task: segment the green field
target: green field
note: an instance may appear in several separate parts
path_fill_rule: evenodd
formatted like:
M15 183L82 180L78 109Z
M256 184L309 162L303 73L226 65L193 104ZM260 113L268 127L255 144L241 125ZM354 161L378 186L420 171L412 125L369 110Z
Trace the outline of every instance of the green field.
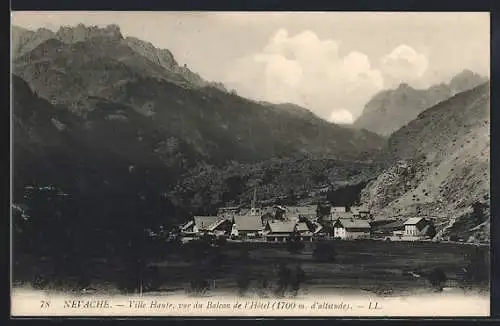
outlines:
M334 262L319 262L312 255L316 243L306 243L304 248L300 253L292 254L288 252L286 244L262 243L237 243L229 242L217 249L217 258L210 260L208 255L198 252L195 260L187 247L174 249L166 247L161 254L150 260L150 265L157 266L158 285L154 291L178 291L189 287L190 281L200 276L210 281L213 290L232 292L238 292L238 281L244 274L250 281L250 290L257 287L263 279L274 285L277 280L277 271L280 264L285 264L291 268L299 265L305 273L306 279L300 291L367 291L382 295L397 295L408 293L431 291L431 287L425 274L435 268L440 268L445 272L447 279L445 287L458 288L463 271L469 262L465 255L476 250L474 246L448 243L416 242L398 242L368 241L333 241L337 255ZM97 261L88 264L94 288L112 292L116 268L111 268L115 264L110 261ZM30 277L23 268L24 273L14 274L14 280L27 281ZM32 262L30 272L44 269L42 262L36 264ZM488 290L488 283L474 285L476 289ZM481 252L489 256L488 247L480 247ZM489 262L484 260L482 268L489 270Z

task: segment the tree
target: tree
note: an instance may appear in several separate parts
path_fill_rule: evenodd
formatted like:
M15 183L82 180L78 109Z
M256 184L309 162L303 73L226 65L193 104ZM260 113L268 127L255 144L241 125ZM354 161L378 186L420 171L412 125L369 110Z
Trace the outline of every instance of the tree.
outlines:
M489 272L490 271L488 250L482 248L477 245L472 252L466 255L466 263L461 277L460 282L461 287L465 290L471 289L473 286L477 286L488 285L490 277Z
M249 288L251 281L247 268L244 268L238 273L237 284L240 296L243 296Z
M481 224L486 219L485 209L485 208L489 207L485 204L477 201L472 204L473 213L472 211L472 217L475 222L476 225Z
M284 297L285 294L288 287L290 283L291 273L290 269L283 263L281 263L278 270L277 276L278 278L277 283L277 287L275 291L276 296L280 297Z
M291 279L291 289L294 296L296 296L297 295L299 290L302 283L305 282L305 276L306 276L304 271L301 267L299 263L297 265Z
M326 216L327 216L330 214L331 206L330 204L320 203L318 203L317 208L317 216L321 217Z
M434 268L427 276L428 280L433 288L437 291L439 292L443 290L444 285L447 280L447 277L444 271L440 268Z
M294 254L299 253L303 250L305 246L304 244L300 238L300 233L296 230L289 236L288 241L287 248L290 253Z

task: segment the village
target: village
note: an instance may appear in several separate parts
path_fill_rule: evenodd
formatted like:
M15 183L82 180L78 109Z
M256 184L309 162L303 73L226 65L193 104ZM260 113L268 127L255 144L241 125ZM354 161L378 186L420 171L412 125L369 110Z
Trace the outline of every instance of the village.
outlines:
M250 208L237 207L220 207L216 216L193 216L183 224L179 226L180 234L184 243L205 236L222 237L230 241L255 241L277 243L287 242L290 237L294 236L305 242L310 242L324 240L355 240L368 239L390 241L420 241L431 240L435 234L435 227L432 219L418 216L412 217L375 220L369 209L363 206L343 207L330 206L327 212L321 212L318 205L291 206L277 205L262 207L257 207L255 195Z

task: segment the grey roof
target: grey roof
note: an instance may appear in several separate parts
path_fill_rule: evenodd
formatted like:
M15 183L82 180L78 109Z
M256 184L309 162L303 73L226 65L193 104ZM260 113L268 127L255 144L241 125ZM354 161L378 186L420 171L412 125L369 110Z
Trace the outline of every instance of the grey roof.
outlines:
M406 225L415 225L419 223L422 219L425 219L422 217L412 217L414 218L410 218L403 224Z
M297 223L296 227L299 232L311 231L309 229L309 228L306 223L300 222L302 223Z
M336 212L334 213L333 214L333 219L352 219L354 218L354 214L350 212Z
M187 222L182 225L181 226L181 230L184 230L192 226L194 222L191 220Z
M315 223L315 228L314 233L319 233L323 228L323 226L319 223L315 222L314 225Z
M292 213L298 215L316 215L317 213L317 207L314 205L308 205L306 206L292 206L286 207L286 211L289 213Z
M269 222L269 226L272 233L292 233L295 229L296 224L295 222L285 221L276 221L274 222Z
M223 210L237 210L241 208L238 206L233 206L231 207L221 207L217 210L225 211Z
M350 229L355 228L359 229L360 228L366 229L370 229L371 227L367 220L345 219L339 219L336 223L340 222L342 226L346 229Z
M220 220L220 217L216 216L194 216L193 218L196 226L199 230L208 230L209 227L216 222Z
M211 224L208 228L208 230L213 231L223 223L230 220L223 218L222 218L217 221Z
M262 220L260 216L254 215L243 215L241 216L238 215L234 216L234 222L236 226L239 231L258 231L263 229Z
M404 228L404 223L401 221L397 220L386 224L375 226L376 229L381 230L392 230L397 229Z
M367 206L361 205L363 206L354 206L350 208L351 212L355 214L359 214L361 212L370 212L370 211Z

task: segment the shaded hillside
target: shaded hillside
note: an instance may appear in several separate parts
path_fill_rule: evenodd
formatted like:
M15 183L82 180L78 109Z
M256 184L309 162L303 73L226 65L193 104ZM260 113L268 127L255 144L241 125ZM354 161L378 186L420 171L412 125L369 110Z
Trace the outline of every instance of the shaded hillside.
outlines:
M489 167L490 143L489 82L470 90L459 94L419 114L417 118L393 134L388 141L391 160L397 162L383 172L376 180L369 183L362 193L362 201L373 209L379 217L402 215L409 216L419 214L436 218L440 232L437 237L446 237L458 233L466 240L477 238L489 238L489 194L490 172ZM473 207L479 206L484 207L482 215L473 212Z
M83 191L90 191L96 202L104 201L110 206L108 218L114 219L115 211L112 205L121 206L121 196L117 197L118 202L114 202L115 190L132 176L145 178L142 190L130 187L138 201L143 191L151 192L156 199L160 194L166 201L157 209L175 209L158 217L164 225L170 219L184 219L186 214L209 214L229 202L249 204L254 187L258 188L259 201L295 203L304 199L314 200L312 193L319 187L336 187L359 182L373 177L380 169L381 164L376 161L346 161L333 159L300 157L276 158L256 163L227 162L221 166L208 163L191 144L184 143L171 134L176 131L165 128L127 106L122 106L96 98L92 98L95 110L88 112L84 118L73 114L62 106L56 107L32 93L27 84L19 77L13 75L14 121L14 159L16 163L14 172L15 202L24 204L23 194L27 185L55 185L65 192L72 194L79 189L75 176L79 176L79 182L89 184Z
M397 89L383 91L377 94L366 104L362 114L355 122L354 126L358 128L364 128L381 135L388 136L414 119L423 111L451 97L456 94L473 88L487 81L487 78L483 77L468 70L465 70L456 76L447 84L443 84L435 85L427 89L415 89L406 84L401 84Z
M385 140L369 132L353 130L332 124L314 116L302 116L288 110L277 110L220 90L214 87L200 87L184 74L173 73L172 67L177 67L174 59L165 51L156 50L143 42L123 38L116 26L110 26L99 33L99 29L79 26L72 29L66 29L57 33L58 37L47 40L31 51L16 58L13 72L23 78L38 95L56 105L63 105L85 120L91 112L98 110L95 101L105 102L112 106L130 107L160 128L167 130L180 142L188 144L208 163L223 164L230 160L253 162L278 157L318 155L339 159L351 159L368 158L385 145ZM156 60L152 59L154 53L161 57ZM128 124L134 124L134 119L129 119Z
M202 87L181 68L168 50L160 50L143 41L122 36L118 27L112 25L103 29L79 25L73 28L65 27L53 34L21 30L18 34L32 37L18 41L18 54L14 62L14 84L15 158L20 162L15 171L16 200L22 201L24 186L32 184L55 184L69 194L90 192L97 202L115 197L114 189L144 178L142 185L130 187L131 204L138 200L142 203L145 191L155 200L151 211L161 212L169 206L170 212L154 215L166 221L175 218L182 219L191 212L206 213L229 202L246 201L254 186L258 186L260 199L271 200L288 197L300 198L318 188L359 182L372 177L379 165L380 151L386 144L383 138L366 131L352 130L326 122L307 110L290 104L277 105L252 101L213 87ZM118 211L111 205L120 205L112 199L105 204L109 218L114 219ZM91 184L82 191L79 184Z
M281 204L286 205L293 205L310 203L315 204L319 201L323 202L327 200L339 205L345 204L349 205L358 200L360 188L359 184L364 184L382 171L382 164L378 162L363 162L343 161L331 159L302 159L276 159L254 164L241 164L234 162L222 169L209 165L201 165L189 171L172 190L169 197L177 206L189 208L191 214L214 214L218 207L229 205L244 205L249 206L253 196L253 190L257 189L257 199L259 203L267 205Z
M142 191L154 191L156 197L171 184L175 183L180 174L190 167L184 162L197 160L195 155L185 144L177 144L183 150L174 157L171 152L165 157L151 148L151 144L159 143L169 138L167 132L156 129L154 125L131 109L123 108L106 108L106 103L98 103L103 111L85 120L70 113L63 107L55 107L46 101L36 96L22 79L13 75L13 120L14 200L18 202L23 201L25 186L40 185L53 185L70 194L82 193L86 196L95 196L97 202L113 202L115 191L136 178L142 179L143 186L130 188L131 192L139 197ZM136 127L147 131L142 136L148 142L143 142L136 138L137 131L121 119L115 117L119 114L126 117L136 115ZM97 195L100 191L108 192L109 197Z
M176 182L186 167L182 164L189 152L188 148L180 152L182 156L168 155L168 161L162 160L161 155L154 155L148 145L137 140L134 130L120 119L108 119L114 114L101 107L100 115L82 119L72 114L65 107L56 107L36 96L22 79L13 76L13 200L14 204L23 208L23 215L13 215L14 258L16 262L24 256L43 257L51 264L50 274L45 277L65 278L89 273L88 261L101 257L118 259L124 265L136 261L147 253L143 248L144 230L162 225L168 226L177 222L176 217L182 216L166 197L167 188ZM137 116L135 125L149 131L143 135L144 139L158 137L158 132L151 123L131 109L121 108L121 115ZM169 139L163 133L160 139ZM192 156L189 161L196 160Z

